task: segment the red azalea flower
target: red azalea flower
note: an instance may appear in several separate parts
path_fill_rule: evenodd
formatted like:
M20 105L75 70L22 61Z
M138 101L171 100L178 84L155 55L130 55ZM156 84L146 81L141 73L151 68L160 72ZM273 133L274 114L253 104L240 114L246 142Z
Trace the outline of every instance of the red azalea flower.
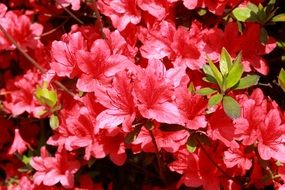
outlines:
M23 139L20 134L19 129L15 129L15 134L13 142L9 150L8 154L14 154L16 152L20 154L21 154L27 150L27 149L30 145L25 141Z
M177 123L181 123L179 110L173 100L174 92L173 85L169 82L167 82L166 75L167 72L163 64L159 61L154 60L150 61L146 69L138 69L137 76L134 87L134 91L135 103L139 111L144 118L150 119L154 119L159 122L173 124Z
M284 163L285 161L285 143L284 139L285 125L281 119L280 114L280 112L276 109L274 109L269 111L265 118L265 122L263 123L259 126L258 135L258 151L261 158L265 160L270 160L268 159L273 158Z
M59 182L63 185L62 186L69 189L69 188L73 188L74 184L74 175L80 167L80 162L76 160L73 156L64 151L58 152L55 155L55 157L52 157L48 156L46 151L42 149L41 152L41 156L39 157L33 157L31 161L30 162L31 166L37 170L37 171L34 175L34 183L38 185L42 183L47 186L53 186Z

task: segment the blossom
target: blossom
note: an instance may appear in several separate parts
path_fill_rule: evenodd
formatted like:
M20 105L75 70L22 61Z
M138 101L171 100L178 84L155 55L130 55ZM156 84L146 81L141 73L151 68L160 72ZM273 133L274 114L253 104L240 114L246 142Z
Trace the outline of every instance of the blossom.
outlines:
M34 175L34 183L38 185L42 183L47 186L52 186L60 182L61 183L63 187L68 188L68 189L73 188L74 184L74 175L78 170L80 167L80 162L76 160L75 159L72 155L64 151L58 152L55 155L55 157L52 157L48 156L46 150L42 149L41 152L41 156L35 157L31 159L30 163L33 168L37 170L37 171Z
M102 13L111 18L113 26L117 28L120 31L124 30L129 23L136 24L140 23L141 17L141 12L136 6L136 0L135 1L131 0L99 0L98 3L98 8Z
M20 44L23 49L31 48L32 49L39 47L43 44L39 41L40 34L41 35L43 30L43 26L41 24L37 23L31 23L31 22L30 18L26 15L17 15L16 12L12 11L7 11L6 13L7 8L5 8L2 3L1 9L0 16L1 14L0 20L1 24L8 34L10 34L16 42ZM0 50L14 50L16 49L15 45L10 42L1 31L0 33Z
M165 80L166 76L165 75L167 72L163 64L159 61L154 60L150 61L146 69L138 69L137 77L134 83L134 91L135 103L138 109L142 116L148 119L154 119L159 122L172 124L179 123L180 114L178 109L176 105L172 99L174 92L173 88L171 84Z
M79 10L80 8L80 0L56 0L57 3L64 7L68 7L67 6L71 5L71 9L74 10Z
M78 61L75 55L76 55L77 51L81 50L86 49L86 44L84 39L81 33L79 32L74 32L76 33L62 35L62 41L53 41L52 43L51 50L51 54L52 60L50 64L51 68L55 71L57 75L62 77L65 76L72 78L75 76L79 75L80 72L78 66Z
M279 111L277 109L273 109L269 111L270 112L266 115L265 122L261 125L260 126L258 132L258 152L261 158L265 160L268 160L272 158L282 162L285 162L285 147L284 136L285 124L281 124L283 123L281 119Z
M20 154L21 154L26 151L29 146L29 144L24 140L23 139L20 134L19 129L15 129L15 134L13 142L9 150L8 154L12 154L16 152Z
M95 40L91 48L90 52L82 50L77 52L77 57L80 61L78 64L79 69L83 72L77 82L77 87L81 90L87 92L94 92L98 85L103 84L107 84L111 81L111 77L115 75L116 73L125 69L128 67L132 67L132 63L126 56L118 54L113 55L110 48L105 40L99 39Z
M169 165L169 168L173 171L175 171L181 174L182 174L182 176L178 184L178 186L184 184L189 187L198 187L203 186L204 189L208 190L215 189L219 189L220 185L220 181L219 177L221 174L204 153L200 150L199 149L198 154L189 153L186 149L181 149L175 154L176 160ZM208 151L208 148L207 150L207 154L209 154L213 155L213 153Z
M8 80L6 86L6 91L9 91L13 93L8 93L6 94L6 98L3 104L5 108L8 112L12 113L13 116L17 116L25 112L27 112L32 115L37 116L38 111L42 110L42 106L38 105L38 103L36 99L31 92L35 92L36 86L40 80L40 73L31 70L27 70L25 74L21 76L19 76L13 79Z
M98 127L101 128L117 127L119 125L123 123L124 129L128 131L131 125L134 120L136 115L136 111L133 94L133 88L134 84L131 82L131 78L127 76L127 73L123 71L124 72L117 73L113 79L112 83L112 87L103 88L102 90L96 90L95 94L97 98L97 101L107 108L107 109L103 111L98 115L96 119L98 122Z

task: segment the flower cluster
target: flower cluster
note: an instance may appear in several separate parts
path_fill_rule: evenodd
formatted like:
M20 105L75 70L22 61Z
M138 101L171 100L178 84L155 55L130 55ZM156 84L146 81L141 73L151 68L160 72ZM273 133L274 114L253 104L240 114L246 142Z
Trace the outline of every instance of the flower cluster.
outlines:
M259 80L265 81L272 78L270 57L276 49L283 51L277 36L271 35L269 26L285 20L283 12L278 15L278 2L257 0L87 0L26 1L12 0L5 4L0 4L0 78L0 123L0 188L16 190L37 189L175 189L186 187L212 190L227 189L265 188L269 186L285 190L285 116L281 104L265 93ZM279 84L283 81L280 74Z

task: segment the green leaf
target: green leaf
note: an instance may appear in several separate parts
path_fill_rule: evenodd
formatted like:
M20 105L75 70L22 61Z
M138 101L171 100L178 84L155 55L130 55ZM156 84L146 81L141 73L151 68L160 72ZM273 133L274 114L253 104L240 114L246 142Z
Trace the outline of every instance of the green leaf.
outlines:
M238 83L241 78L241 77L243 73L243 66L239 61L235 61L230 71L229 72L229 73L225 79L225 84L226 90L232 87Z
M253 13L257 14L259 10L258 6L256 4L249 2L247 5L247 6Z
M266 30L263 26L260 31L260 42L264 43L265 44L266 44L268 39L268 35Z
M285 22L285 13L284 13L277 15L272 18L272 22Z
M191 82L188 88L188 90L190 93L194 93L195 91L195 87L193 83Z
M208 95L212 94L216 92L217 91L213 89L208 87L204 87L206 88L202 88L196 91L196 94L203 95Z
M125 143L128 144L132 143L137 137L141 130L141 126L142 128L141 124L140 126L136 126L133 131L129 132L126 136L125 139Z
M35 95L37 99L40 103L44 105L44 104L50 106L48 107L52 107L56 105L57 101L57 94L55 90L50 90L45 87L39 87L36 89L36 93Z
M186 146L187 150L191 153L194 153L196 149L198 144L194 136L191 135L188 139L187 142Z
M216 80L214 80L216 79L211 76L207 75L207 76L202 78L202 80L209 83L218 84Z
M239 8L235 8L232 12L233 16L239 21L244 22L248 20L251 16L251 12L253 12L247 7L237 7Z
M223 107L225 112L230 118L235 119L240 117L240 113L241 111L240 106L236 100L229 96L224 96L223 99Z
M223 97L223 95L218 93L219 94L214 95L210 98L208 103L210 107L211 107L218 104L222 101Z
M53 114L50 116L50 117L49 121L50 125L53 130L57 129L59 125L59 120L57 116Z
M257 84L259 80L260 76L256 75L248 75L245 77L241 78L241 79L237 85L234 89L245 89L255 85L257 85Z
M212 76L214 79L214 75L212 71L210 66L206 64L204 64L203 67L203 72L207 75Z
M226 49L224 48L222 48L220 60L220 66L219 64L220 70L223 76L227 75L230 69L231 69L232 63L230 55Z
M23 155L22 158L22 162L26 165L28 165L30 163L31 157L29 157L25 155Z
M285 92L285 72L283 68L282 68L279 74L278 78L278 82L283 91Z
M207 9L199 9L197 12L199 16L203 16L207 13Z
M213 74L213 76L216 80L218 84L220 87L220 88L222 87L223 77L222 75L218 69L212 61L212 60L208 58L208 62Z

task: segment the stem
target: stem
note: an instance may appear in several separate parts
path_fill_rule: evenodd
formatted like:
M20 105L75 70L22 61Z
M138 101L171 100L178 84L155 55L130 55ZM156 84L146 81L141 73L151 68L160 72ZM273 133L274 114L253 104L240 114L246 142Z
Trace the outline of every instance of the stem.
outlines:
M75 15L61 4L59 3L60 6L73 18L78 22L83 25L85 23L82 21Z
M159 151L158 146L156 142L155 138L152 131L150 129L149 131L152 141L153 145L154 144L156 156L158 162L159 172L160 177L162 180L164 184L166 184L166 180L163 170L164 165L161 159L161 157Z
M28 54L25 51L14 39L4 28L0 22L0 29L10 42L19 50L21 54L33 64L42 74L45 74L45 69L41 66ZM68 90L63 84L58 81L53 81L57 86L61 88L70 95L73 96L75 96L75 94Z
M97 7L97 1L95 0L93 0L93 7L95 14L97 18L96 22L97 20L99 25L99 30L102 38L105 39L106 37L105 33L103 31L103 22L101 16Z

